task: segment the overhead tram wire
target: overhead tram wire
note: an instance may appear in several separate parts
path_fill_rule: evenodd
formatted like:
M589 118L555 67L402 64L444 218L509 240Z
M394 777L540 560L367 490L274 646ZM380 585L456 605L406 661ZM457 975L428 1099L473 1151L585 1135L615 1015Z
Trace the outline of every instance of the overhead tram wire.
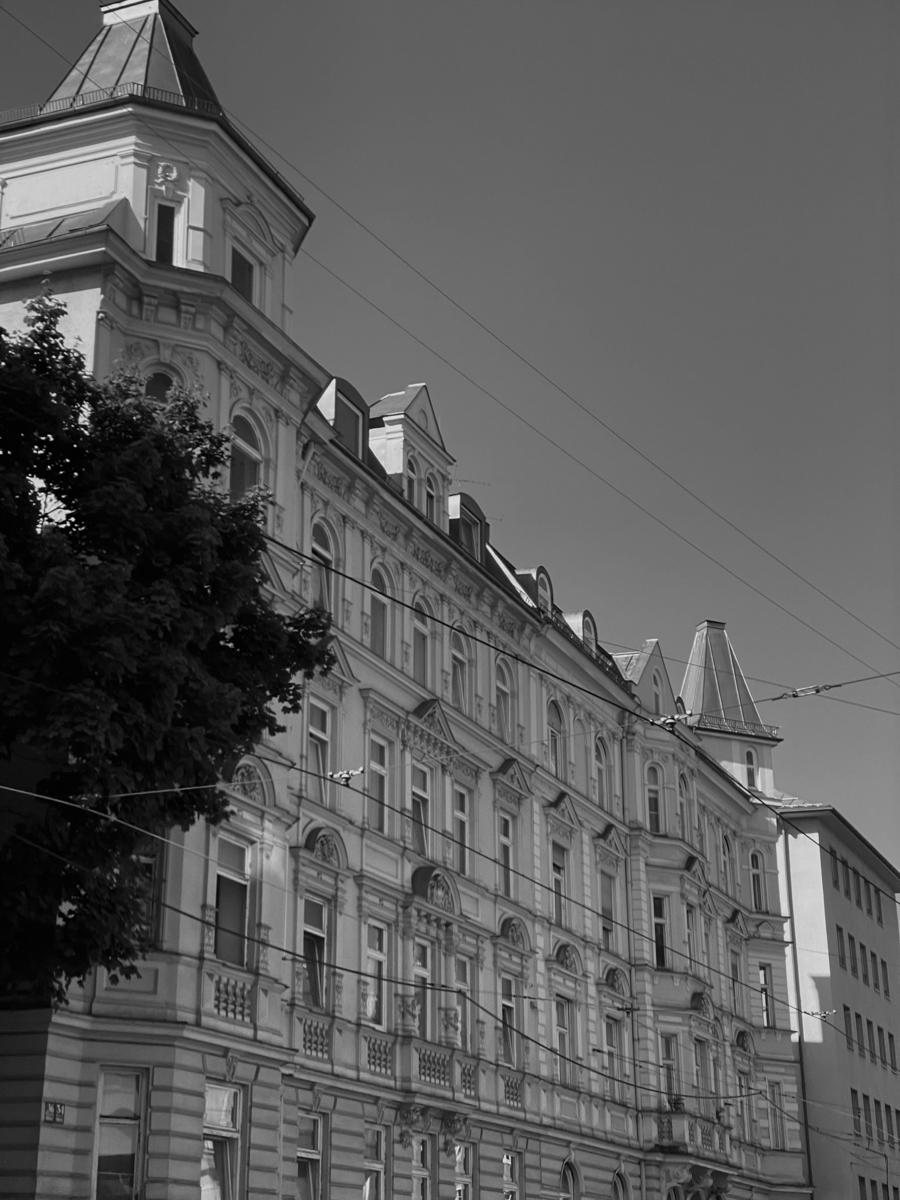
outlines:
M301 251L321 268L346 287L372 308L400 329L439 360L506 411L517 420L524 424L538 436L550 444L566 457L581 467L619 496L694 550L702 556L759 596L821 638L862 665L871 670L875 669L872 665L827 635L772 597L767 594L703 549L689 538L677 530L644 506L616 486L578 457L540 429L493 393L484 387L396 319L334 271L309 252L305 247L301 247ZM69 59L25 22L11 13L1 2L0 9L28 31L71 67L75 67L75 62ZM172 144L167 138L147 122L141 118L146 127L161 137L171 146ZM896 645L872 627L867 625L874 632L892 645ZM223 106L222 111L231 119L237 121ZM843 610L865 625L861 618L857 618L848 610ZM297 168L292 167L301 177L306 178ZM261 136L260 141L270 149L269 145ZM900 687L900 683L890 680L894 686ZM804 577L797 575L805 582L809 583ZM84 78L91 79L90 75L86 73ZM126 23L121 17L117 17L122 23ZM830 600L826 593L822 592L823 596ZM142 33L143 40L149 41ZM836 601L831 601L842 608ZM739 528L737 532L744 533ZM190 74L186 73L190 79Z
M0 785L0 791L13 792L73 808L101 819L119 823L126 827L211 864L215 861L210 855L187 847L161 834L154 833L109 813L50 796ZM585 902L566 896L566 904L641 939L654 945L653 935L640 933L625 921L608 918ZM436 836L456 845L465 844L467 852L497 867L501 863L490 854L464 843L453 835L425 822L422 827ZM784 1008L814 1017L843 1035L843 1031L819 1014L810 1012L774 995L770 999ZM555 894L552 885L536 879L520 870L510 866L510 873L534 887L549 892L551 903ZM348 788L354 795L381 803L385 809L404 817L409 817L409 811L372 796L362 789ZM709 964L702 964L702 970L710 975L720 977L731 987L735 982L730 973ZM333 777L305 769L293 763L292 768L309 777L340 786ZM684 960L690 967L699 965L686 952L667 945L667 952L672 958ZM273 882L266 885L292 898L296 895L293 890ZM739 984L747 992L754 994L759 990L743 979ZM568 930L573 936L594 946L600 945L590 938L582 938L573 930ZM124 794L126 798L155 794L150 792ZM212 784L205 787L219 788L221 784ZM357 822L350 820L351 825L357 828ZM108 799L121 798L111 795Z
M590 1074L618 1082L624 1087L636 1086L644 1092L668 1096L667 1090L649 1086L628 1083L617 1076L559 1052L556 1048L513 1027L517 1037L539 1047L554 1059L565 1061ZM286 961L321 963L319 959L246 933L243 938L247 943L281 953ZM486 1013L496 1021L497 1013L478 1003L468 992L449 984L439 984L429 981L424 985L429 991L463 997L466 1002ZM88 870L85 866L67 857L31 841L19 833L13 833L10 837L77 870ZM160 907L201 924L207 924L203 916L188 911L161 900ZM332 965L332 969L341 973L367 979L372 979L371 973L358 968ZM724 1101L741 1098L737 1095L717 1095L711 1092L695 1094L691 1099ZM412 986L412 980L390 976L380 976L383 982L406 987ZM659 1068L655 1060L636 1059L632 1057L627 1060L638 1065ZM542 1079L535 1072L517 1070L536 1079Z
M716 506L711 505L584 404L503 339L362 221L284 155L262 135L220 102L223 111L236 125L240 126L269 150L290 170L311 185L335 207L412 272L484 332L600 426L713 515L798 579L840 610L896 650L900 651L900 645L853 612L764 546L755 538L722 514ZM152 44L145 34L139 31L139 35L150 47L150 53L162 54L161 47ZM183 66L182 71L193 83L202 84ZM127 23L123 17L114 14L121 23Z

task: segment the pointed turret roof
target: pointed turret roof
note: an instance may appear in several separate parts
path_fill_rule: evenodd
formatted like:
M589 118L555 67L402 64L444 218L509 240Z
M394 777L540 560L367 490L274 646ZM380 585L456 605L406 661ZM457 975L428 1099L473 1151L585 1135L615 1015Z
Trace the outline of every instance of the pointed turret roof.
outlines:
M723 622L708 619L698 625L682 686L682 699L687 711L695 715L690 723L703 730L771 738L777 738L777 727L763 724Z
M221 112L221 105L192 47L196 30L168 0L117 0L102 5L103 27L51 96L48 102L76 102L108 89L134 90L135 94L177 103L196 109Z

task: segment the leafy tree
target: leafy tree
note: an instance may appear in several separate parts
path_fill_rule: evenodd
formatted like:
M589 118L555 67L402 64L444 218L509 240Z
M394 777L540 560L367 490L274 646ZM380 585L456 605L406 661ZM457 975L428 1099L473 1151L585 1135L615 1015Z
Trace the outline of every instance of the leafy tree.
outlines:
M281 730L273 704L290 713L299 709L303 679L332 666L328 615L317 609L286 617L267 598L263 563L265 494L257 491L233 502L218 481L229 459L230 441L201 418L202 397L175 387L163 403L144 396L140 380L121 374L100 385L87 375L80 354L65 345L58 326L64 306L46 294L28 304L27 331L15 337L0 329L0 751L13 766L31 763L37 791L69 803L47 803L0 791L6 813L0 859L0 1005L64 1001L67 984L99 964L127 978L144 949L142 835L131 825L154 832L225 818L228 802L215 785L263 735Z

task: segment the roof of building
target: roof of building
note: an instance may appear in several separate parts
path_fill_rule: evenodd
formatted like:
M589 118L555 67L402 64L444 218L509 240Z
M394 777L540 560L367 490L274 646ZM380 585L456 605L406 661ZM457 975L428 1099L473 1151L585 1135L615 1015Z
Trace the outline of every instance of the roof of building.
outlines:
M658 641L657 639L647 639L640 650L618 653L614 654L613 657L624 678L635 682L640 679Z
M694 715L691 723L701 730L775 739L779 736L777 727L763 724L723 622L707 619L697 626L693 645L682 684L681 695L686 711Z
M128 206L123 197L92 209L62 217L58 216L0 231L0 250L38 243L67 235L104 227L109 227L121 232Z
M801 823L805 820L819 820L833 832L836 838L840 838L857 853L864 857L870 856L890 879L894 892L900 892L900 871L833 805L801 801L797 800L787 804L778 805L777 810L787 827Z
M120 0L102 5L103 27L47 101L72 101L103 89L133 87L178 96L191 107L198 102L221 109L217 96L191 45L196 31L168 0Z

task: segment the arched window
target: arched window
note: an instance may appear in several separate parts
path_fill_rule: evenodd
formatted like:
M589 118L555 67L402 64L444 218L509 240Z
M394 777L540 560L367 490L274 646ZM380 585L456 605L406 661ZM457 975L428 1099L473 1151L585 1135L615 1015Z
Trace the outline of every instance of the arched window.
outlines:
M539 608L544 612L550 613L552 609L552 596L549 578L542 572L538 574L537 584Z
M647 767L646 778L646 793L649 832L658 833L663 833L663 821L661 775L659 768L653 765Z
M415 602L413 613L412 648L413 652L413 677L416 682L424 687L428 687L429 683L430 637L429 612L425 604L421 600Z
M751 852L750 859L751 894L753 909L758 912L767 912L766 901L764 863L762 855L757 852Z
M561 711L557 703L551 700L549 704L547 717L548 725L549 762L550 770L560 779L564 779L565 745L563 720Z
M238 499L248 491L260 484L263 458L259 438L251 422L245 417L236 414L232 421L234 436L232 444L230 476L230 492L233 500Z
M461 634L454 630L450 637L451 667L451 700L454 706L464 713L469 713L469 697L468 690L469 686L468 653L465 642Z
M437 513L437 488L433 476L429 474L426 479L425 488L425 511L426 519L432 523L436 523Z
M658 672L654 671L652 674L652 701L654 714L662 714L663 708L662 702L663 698L662 680Z
M312 605L329 611L333 611L333 570L334 556L328 531L322 524L317 522L312 526L312 548L313 570Z
M626 1200L627 1196L625 1185L620 1174L617 1173L613 1178L612 1189L612 1200Z
M596 796L597 802L601 809L608 810L610 806L609 785L608 780L609 758L605 744L601 737L596 737L594 745L594 775L596 787Z
M145 396L158 401L164 401L174 383L172 376L165 372L157 371L149 375L145 382L144 392Z
M498 736L504 741L510 744L513 740L513 729L512 682L510 669L504 661L498 660L496 667L496 707Z
M727 835L723 835L721 846L722 859L721 864L721 884L724 891L731 895L734 889L735 874L733 849L731 841Z
M418 494L419 470L415 459L410 457L407 462L406 491L406 499L412 504L417 506Z
M390 635L389 622L388 587L383 573L377 568L372 571L372 586L374 590L371 594L371 608L370 647L375 654L384 659L388 659L390 652L389 639Z
M583 624L583 640L585 645L592 653L596 652L597 641L594 623L590 617L585 617Z
M757 769L755 752L751 749L747 749L745 754L745 758L747 778L747 787L753 789L757 788Z
M684 841L690 841L692 826L690 806L690 794L687 778L680 774L678 784L678 834Z
M560 1180L560 1200L577 1200L577 1181L573 1167L567 1162L562 1168Z

